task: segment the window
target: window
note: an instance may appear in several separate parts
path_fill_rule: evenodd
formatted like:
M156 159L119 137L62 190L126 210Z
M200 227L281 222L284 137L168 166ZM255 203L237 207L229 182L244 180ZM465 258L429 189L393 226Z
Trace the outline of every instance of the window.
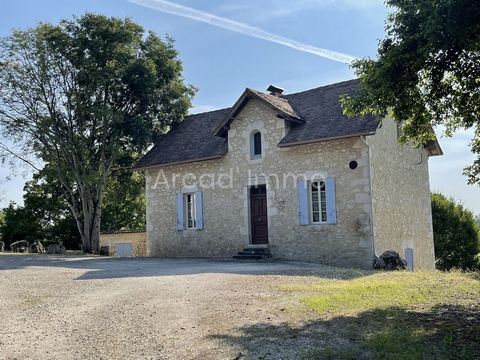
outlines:
M332 177L328 177L324 179L314 180L299 179L297 183L298 199L298 203L299 225L320 224L337 224L335 179Z
M252 133L250 140L251 146L250 145L251 151L251 159L261 159L262 155L262 139L260 131L256 131Z
M196 192L190 192L186 193L178 192L176 198L177 206L177 219L176 224L177 230L181 231L190 229L194 229L198 230L203 229L203 194L200 190Z
M187 193L185 194L184 195L184 201L185 217L184 215L185 223L185 228L188 229L192 229L196 228L195 219L195 197L194 193Z
M309 189L310 189L310 217L312 223L323 223L327 221L327 215L326 192L326 186L325 181L321 180L316 181L311 181Z

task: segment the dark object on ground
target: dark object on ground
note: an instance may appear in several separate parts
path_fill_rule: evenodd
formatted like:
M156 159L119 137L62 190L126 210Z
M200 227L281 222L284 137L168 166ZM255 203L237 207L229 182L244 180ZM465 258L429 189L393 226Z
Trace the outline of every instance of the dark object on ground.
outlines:
M374 269L391 270L403 270L407 269L407 262L403 259L402 259L398 253L392 250L386 250L379 258L375 256L374 261Z
M21 240L10 244L10 248L12 252L20 252L18 253L28 252L29 248L29 243L25 240Z
M110 254L110 247L108 246L101 246L100 251L100 255L105 256L109 256Z
M34 242L30 244L30 253L45 253L45 249L43 245L39 240L35 240Z
M65 246L64 246L62 241L58 241L58 243L52 243L47 246L47 251L46 249L47 254L64 254L65 252Z
M0 241L0 252L3 252L5 247L5 245L3 241Z

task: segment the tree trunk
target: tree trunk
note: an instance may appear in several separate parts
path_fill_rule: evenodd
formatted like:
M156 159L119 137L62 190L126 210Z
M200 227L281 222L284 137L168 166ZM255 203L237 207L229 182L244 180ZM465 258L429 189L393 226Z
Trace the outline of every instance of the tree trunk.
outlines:
M83 223L79 228L83 244L83 251L87 253L98 254L100 249L100 235L101 213L101 207L103 192L103 186L99 186L94 192L84 191L81 196Z

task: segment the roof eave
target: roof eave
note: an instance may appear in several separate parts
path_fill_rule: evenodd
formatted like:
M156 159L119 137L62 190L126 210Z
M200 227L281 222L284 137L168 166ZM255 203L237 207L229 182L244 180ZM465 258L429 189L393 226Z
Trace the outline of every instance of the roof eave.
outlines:
M438 141L436 140L435 140L425 144L424 148L429 152L429 156L441 156L444 154L442 149Z
M337 140L353 138L363 136L367 136L374 135L376 131L371 131L369 132L361 132L352 134L342 135L330 137L314 139L296 142L290 143L283 143L285 144L279 143L276 145L279 147L289 147L293 146L310 144L315 143Z
M226 154L224 153L222 154L216 155L208 157L201 158L188 160L173 162L158 164L140 167L135 167L135 166L130 170L137 171L142 171L150 169L159 167L163 167L172 165L176 165L188 163L198 162L217 159L221 158Z

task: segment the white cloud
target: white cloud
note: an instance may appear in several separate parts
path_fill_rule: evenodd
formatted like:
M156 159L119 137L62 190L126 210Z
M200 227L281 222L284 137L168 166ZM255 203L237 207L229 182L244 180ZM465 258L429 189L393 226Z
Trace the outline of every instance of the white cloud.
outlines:
M246 35L252 37L283 45L294 49L300 51L313 54L325 58L335 61L348 64L356 58L350 55L326 49L320 48L268 32L259 28L243 23L192 8L170 2L163 0L128 0L131 2L157 11L187 18Z

